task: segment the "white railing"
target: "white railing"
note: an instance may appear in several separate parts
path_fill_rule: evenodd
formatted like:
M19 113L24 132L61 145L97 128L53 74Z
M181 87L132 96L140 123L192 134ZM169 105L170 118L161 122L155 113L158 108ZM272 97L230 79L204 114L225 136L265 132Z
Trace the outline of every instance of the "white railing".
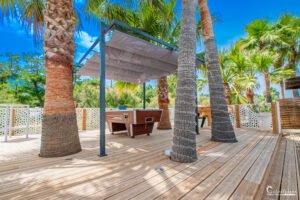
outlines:
M7 141L9 136L10 137L21 135L26 135L27 139L29 134L41 134L43 108L29 108L29 106L23 105L5 105L1 104L0 107L0 135L4 135L4 141ZM99 108L76 108L77 117L77 121L79 130L87 130L98 129L100 126L99 112Z
M4 140L7 141L8 136L26 135L27 138L29 134L40 134L41 132L42 117L43 109L41 108L30 108L26 105L0 105L0 135L4 135ZM229 110L231 122L232 122L234 127L243 128L253 128L272 129L272 121L271 104L267 104L265 108L267 107L268 112L258 112L256 108L254 108L258 105L232 105ZM77 117L77 121L79 130L88 130L97 129L100 127L99 108L76 108ZM169 109L170 118L173 122L174 118L174 108ZM237 110L239 111L237 114Z
M228 106L229 114L232 123L234 127L239 128L253 128L268 129L272 129L272 119L271 104L263 104L264 108L263 112L258 108L262 106L263 105L246 104L243 104L239 105L232 105ZM172 120L174 120L174 112L175 108L169 108L170 118ZM206 122L207 124L207 119Z

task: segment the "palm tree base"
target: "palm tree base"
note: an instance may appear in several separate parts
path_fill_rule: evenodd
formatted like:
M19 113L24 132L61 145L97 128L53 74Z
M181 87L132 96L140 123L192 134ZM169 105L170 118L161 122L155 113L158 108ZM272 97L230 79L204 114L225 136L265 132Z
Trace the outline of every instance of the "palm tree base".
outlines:
M191 163L196 161L197 159L197 153L196 149L191 146L195 146L192 141L187 140L187 141L184 142L187 144L177 145L173 143L171 154L171 160L182 163Z
M39 156L42 157L58 157L65 156L77 153L81 151L81 147L78 132L77 122L76 117L76 113L68 113L64 114L45 115L43 116L42 129L41 148Z
M236 143L239 141L235 138L217 138L213 136L211 137L211 141L219 142L226 143Z
M197 156L195 157L188 156L183 154L176 154L172 152L171 155L171 160L176 162L185 163L192 163L196 161L197 161Z

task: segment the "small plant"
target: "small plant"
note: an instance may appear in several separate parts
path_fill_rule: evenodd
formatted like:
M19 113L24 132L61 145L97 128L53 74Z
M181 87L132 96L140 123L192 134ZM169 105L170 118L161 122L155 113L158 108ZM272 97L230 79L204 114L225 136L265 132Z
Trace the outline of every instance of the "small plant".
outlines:
M262 103L264 104L260 104L254 105L252 107L252 111L256 113L271 112L271 107L266 103Z

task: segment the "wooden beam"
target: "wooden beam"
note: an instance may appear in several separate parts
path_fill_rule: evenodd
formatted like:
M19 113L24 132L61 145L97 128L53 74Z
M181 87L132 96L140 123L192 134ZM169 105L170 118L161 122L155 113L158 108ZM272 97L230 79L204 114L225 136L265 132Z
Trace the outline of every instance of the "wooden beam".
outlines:
M286 89L299 89L300 87L300 76L296 77L290 78L285 81L285 85Z
M279 133L278 126L277 110L277 108L276 103L272 103L271 106L272 119L272 123L273 133L277 134Z
M86 121L87 123L87 113L85 107L82 111L82 130L86 130L87 125Z

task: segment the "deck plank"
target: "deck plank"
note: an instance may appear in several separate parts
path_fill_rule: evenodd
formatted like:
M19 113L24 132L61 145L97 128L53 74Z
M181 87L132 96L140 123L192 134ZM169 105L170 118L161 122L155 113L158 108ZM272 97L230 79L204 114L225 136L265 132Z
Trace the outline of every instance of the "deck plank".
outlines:
M255 197L258 191L260 184L262 181L269 165L272 156L277 143L278 143L278 137L275 138L273 137L271 142L264 150L260 155L253 165L251 167L242 181L231 197L232 200L238 199L242 196L244 200L253 199L254 196Z
M298 200L297 193L298 193L297 182L296 162L295 147L294 141L291 138L287 137L286 140L287 140L286 145L285 161L284 165L282 181L281 188L280 199L283 200Z
M271 186L273 191L280 191L284 163L286 147L286 140L285 138L281 138L280 144L277 153L276 151L276 156L272 165L268 179L264 187L263 199L274 200L278 200L278 196L276 195L267 194L266 187Z

